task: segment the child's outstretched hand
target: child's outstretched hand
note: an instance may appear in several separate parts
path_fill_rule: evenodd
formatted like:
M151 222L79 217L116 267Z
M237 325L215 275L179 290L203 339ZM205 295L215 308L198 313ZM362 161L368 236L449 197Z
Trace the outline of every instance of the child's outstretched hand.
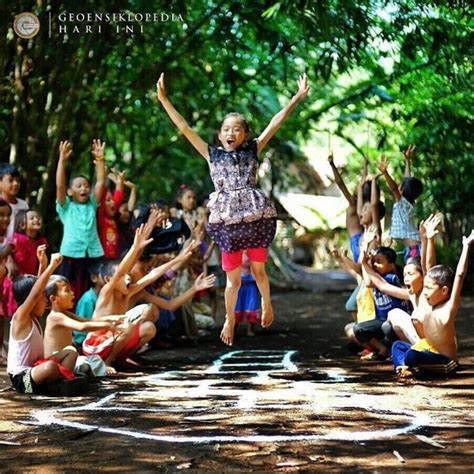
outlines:
M176 256L174 260L177 262L182 262L186 261L191 258L195 250L199 248L201 241L199 241L193 240L187 247L183 248L181 252Z
M440 223L442 218L440 214L431 214L426 221L424 221L423 225L425 233L427 239L433 239L439 232L436 228Z
M297 96L298 100L302 100L308 95L310 87L309 87L307 74L305 72L303 75L299 76L297 83L298 83L298 91L296 94L296 98ZM164 87L164 82L163 84L163 89ZM161 75L160 78L161 80Z
M387 171L388 167L388 160L384 154L382 154L381 157L379 164L378 162L378 167L381 172L384 173Z
M50 264L49 265L53 268L55 269L56 268L60 265L63 259L62 255L59 253L53 253L51 256Z
M93 139L92 146L92 155L94 156L95 160L103 160L104 158L104 152L106 143L101 141L100 139Z
M111 181L116 185L121 181L124 185L125 183L125 171L120 171L115 168L111 168L110 172L107 177Z
M61 161L66 161L69 159L72 154L73 150L72 149L72 145L67 140L65 141L61 141L59 147L59 157Z
M463 246L469 246L474 240L474 230L471 230L471 232L469 236L463 236L463 238L462 242Z
M361 264L365 264L370 265L370 255L366 252L368 251L363 250L361 253L360 258L360 262Z
M48 264L48 260L46 252L46 247L48 247L44 244L40 245L39 245L36 252L36 256L39 263L41 267L46 268Z
M161 102L166 99L166 92L164 78L164 73L161 73L156 85L157 86L157 90L158 98Z
M152 228L153 229L156 227L161 226L166 219L166 215L164 211L156 206L156 204L152 204L149 216L147 222Z
M136 186L133 182L129 180L125 180L124 185L130 189L135 189L136 187Z
M368 245L377 238L377 236L378 230L376 225L375 224L371 224L365 232L364 235L364 240L367 247L368 249Z
M150 236L151 231L149 223L145 223L147 224L143 224L138 228L137 228L135 233L133 245L134 247L138 247L140 249L144 248L153 241L153 238L148 238L149 234Z
M415 148L417 148L413 145L409 145L405 151L403 153L405 160L406 161L410 163L415 151Z
M209 288L211 288L214 284L217 276L213 275L205 276L202 272L196 279L194 283L194 287L196 291L200 291Z

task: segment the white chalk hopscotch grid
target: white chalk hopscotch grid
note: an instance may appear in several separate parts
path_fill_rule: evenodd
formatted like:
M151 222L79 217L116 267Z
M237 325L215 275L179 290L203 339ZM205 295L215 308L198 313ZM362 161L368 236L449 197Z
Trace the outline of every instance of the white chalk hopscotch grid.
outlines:
M115 392L93 402L80 406L35 411L31 415L38 425L56 425L82 430L96 430L100 432L162 442L181 443L266 442L282 442L299 441L314 442L326 440L353 441L365 441L385 439L409 433L429 425L431 420L428 415L412 410L394 409L389 406L382 406L379 396L338 390L332 398L321 397L321 382L290 380L269 377L272 372L294 373L299 369L292 360L297 351L285 350L240 350L226 353L217 358L209 367L167 372L149 375L127 380L132 386L132 390ZM75 416L89 413L104 416L120 413L141 414L155 414L159 425L160 416L175 414L187 422L211 421L216 417L216 424L221 419L231 420L233 416L250 416L261 413L272 412L285 415L294 422L296 412L307 416L338 411L363 410L369 415L389 420L394 417L403 418L398 427L376 430L352 430L337 429L323 434L305 433L265 434L220 434L217 426L215 434L187 434L194 429L188 424L182 428L178 419L176 429L169 429L173 434L158 434L131 429L110 427L95 423L85 423L67 419L67 413ZM340 369L329 369L324 372L334 383L343 382L346 378ZM146 388L133 390L134 383L145 384ZM143 406L147 403L155 406Z

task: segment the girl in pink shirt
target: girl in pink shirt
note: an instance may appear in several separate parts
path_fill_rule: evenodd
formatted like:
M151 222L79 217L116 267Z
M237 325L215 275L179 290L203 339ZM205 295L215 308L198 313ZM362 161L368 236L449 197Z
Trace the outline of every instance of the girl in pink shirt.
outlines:
M15 249L12 255L17 268L17 274L22 275L26 274L37 275L39 266L37 255L37 250L40 245L48 245L46 238L41 235L42 227L42 217L36 210L31 209L18 211L15 220L15 231L13 235L13 240L15 244Z

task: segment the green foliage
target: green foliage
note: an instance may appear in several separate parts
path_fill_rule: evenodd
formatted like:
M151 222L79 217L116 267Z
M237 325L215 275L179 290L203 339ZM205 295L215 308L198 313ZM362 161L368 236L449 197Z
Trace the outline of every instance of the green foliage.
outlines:
M74 145L73 171L93 173L90 151L91 138L100 137L108 144L107 163L126 170L129 178L139 183L140 199L162 197L171 200L180 183L186 182L206 194L211 188L206 164L176 130L155 99L155 83L161 71L166 72L168 93L177 108L206 140L210 141L225 113L236 109L249 118L253 132L258 134L296 89L297 75L306 70L311 78L312 96L292 116L272 143L272 183L287 183L287 162L301 158L294 145L307 139L312 130L330 127L355 146L354 164L348 169L353 180L359 172L365 139L361 140L368 120L378 141L369 154L376 155L380 149L396 150L413 141L420 151L413 167L427 186L422 203L424 214L435 207L448 213L452 238L472 224L472 210L467 206L473 194L472 152L468 133L472 119L471 65L472 9L468 4L404 0L393 2L369 0L347 2L296 0L242 2L210 0L200 2L125 0L110 1L34 2L23 0L4 6L0 58L4 73L0 107L0 146L3 161L12 156L25 175L24 192L46 214L47 232L52 233L54 216L47 212L54 201L54 178L59 140L68 138ZM101 33L58 34L58 14L65 12L164 12L181 14L184 20L145 24L143 33L116 33L114 28L104 27ZM10 27L15 15L22 11L33 11L43 24L39 34L31 40L18 39ZM48 14L52 14L52 37L48 37Z

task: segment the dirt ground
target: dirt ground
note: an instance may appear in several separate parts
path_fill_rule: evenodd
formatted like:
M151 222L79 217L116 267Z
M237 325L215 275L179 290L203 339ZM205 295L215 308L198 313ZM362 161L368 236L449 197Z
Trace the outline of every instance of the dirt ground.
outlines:
M474 297L465 297L457 323L462 370L451 379L420 380L407 384L396 382L389 363L361 362L347 351L341 331L348 318L344 311L344 302L349 293L280 292L273 294L277 320L273 327L251 338L244 336L241 327L233 348L227 348L215 337L196 346L148 352L145 356L149 363L140 373L124 373L92 384L86 396L72 398L19 395L10 389L4 366L0 368L0 470L5 471L145 471L180 472L184 470L229 472L322 471L378 472L382 469L417 472L454 470L472 472L474 427L472 411L472 398L474 383Z

